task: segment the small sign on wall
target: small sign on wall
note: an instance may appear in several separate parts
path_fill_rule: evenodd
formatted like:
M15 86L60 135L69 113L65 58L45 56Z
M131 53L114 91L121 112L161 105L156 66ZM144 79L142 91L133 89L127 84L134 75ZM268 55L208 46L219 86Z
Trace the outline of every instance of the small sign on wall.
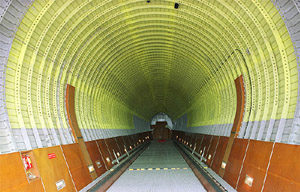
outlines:
M48 158L51 159L56 158L56 157L55 153L50 153L49 155L48 153Z

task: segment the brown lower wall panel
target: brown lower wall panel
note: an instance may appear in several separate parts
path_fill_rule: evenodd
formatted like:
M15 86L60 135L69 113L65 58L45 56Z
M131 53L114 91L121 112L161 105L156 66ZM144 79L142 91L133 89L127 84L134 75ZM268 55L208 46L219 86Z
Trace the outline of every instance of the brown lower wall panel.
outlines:
M57 191L56 186L56 182L62 179L65 181L66 187L60 190L60 192L67 192L76 191L70 175L69 172L66 162L63 155L62 149L58 146L53 146L55 147L43 148L33 150L36 162L37 163L41 178L42 178L46 191ZM48 159L48 154L52 154L54 153L56 157L52 159Z
M219 136L213 136L212 141L211 141L209 149L207 155L207 160L206 164L210 167L211 167L211 163L213 162L214 156L216 149L219 139ZM210 155L210 159L208 158Z
M183 137L182 136L183 132L174 130L173 129L172 134L173 134L175 139L180 140L178 139Z
M107 138L109 139L105 139L106 144L110 152L112 160L114 160L118 157L117 154L117 153L122 154L122 153L115 139L116 138Z
M138 141L138 139L136 135L129 135L129 139L130 137L132 144L133 142L133 147L137 147Z
M136 140L134 136L130 135L129 134L128 138L133 149L136 145Z
M196 152L200 153L201 147L204 137L204 135L200 134L198 134L198 136L196 140Z
M191 137L191 133L186 133L185 135L185 139L184 139L186 143L190 143Z
M44 188L43 188L41 180L40 179L31 183L25 183L21 185L16 186L8 190L0 191L3 192L44 192Z
M66 187L60 190L60 192L70 192L82 189L84 187L92 181L91 175L88 170L86 160L83 154L84 152L89 158L89 163L93 163L95 169L98 176L102 175L106 170L112 167L111 160L111 156L104 140L91 141L84 143L84 149L80 143L36 149L35 150L23 152L32 154L31 158L32 158L34 166L31 170L33 173L33 168L37 169L40 177L29 183L27 179L20 153L18 152L7 154L0 154L0 192L22 192L33 191L35 192L44 191L44 186L46 191L57 191L56 186L56 182L62 179L65 181ZM139 145L152 133L148 132L129 136L121 136L123 137L108 139L112 142L109 147L117 150L121 152L121 146L124 147L124 144L130 146L134 141L136 145ZM96 162L98 159L102 166L98 168ZM110 162L105 161L108 156L110 158ZM48 154L54 154L49 158ZM81 142L82 138L77 140ZM132 141L128 141L130 137Z
M134 144L132 144L130 139L129 136L122 136L124 141L125 147L126 145L127 150L129 150L130 146Z
M225 173L223 177L224 180L228 182L231 186L235 187L237 182L240 171L240 170L244 156L248 141L249 140L241 139L234 139L234 141L228 161L226 166Z
M205 135L202 143L200 149L200 153L202 149L202 151L201 156L203 152L204 155L203 155L206 159L208 155L208 153L209 147L213 136L209 135Z
M198 135L197 134L193 134L190 142L193 146L195 145L196 141Z
M116 137L116 141L120 149L120 155L127 153L123 150L125 149L124 146L125 145L126 146L122 137L123 136L118 136L120 137Z
M22 161L19 152L14 152L16 153L4 154L0 155L0 190L1 192L16 191L44 191L42 184L40 179L37 180L30 183L28 183Z
M182 142L185 138L185 133L183 132L178 132L177 135L178 137L178 141Z
M221 136L219 140L219 143L217 147L216 151L211 167L211 169L217 173L218 175L219 171L219 170L221 166L223 158L227 144L229 138L227 137Z
M150 140L150 133L153 133L151 132L144 132L140 134L141 139L145 140L143 141ZM149 140L148 138L149 136Z
M113 167L112 162L111 154L110 154L109 150L108 150L104 139L101 139L96 141L100 150L102 156L104 160L104 162L106 166L106 167L108 170L112 168ZM107 158L109 158L109 161L107 161Z
M300 163L299 165L300 157L300 145L293 145L278 143L276 143L273 152L267 176L266 182L264 187L264 191L289 191L293 192L300 191L300 181L299 177L300 173Z
M89 141L87 142L86 143L87 149L89 153L91 159L96 172L99 178L99 176L100 176L107 171L105 164L104 159L101 154L97 145L96 141ZM99 168L97 165L96 161L100 161L101 165Z
M150 136L152 133L153 132L143 132L145 133L141 133L140 136L140 137L142 141L142 143L144 143L152 140Z
M270 164L264 186L263 191L270 192L278 191L279 192L292 192L300 191L300 181L299 177L300 173L300 166L299 162L300 156L300 145L296 145L277 143L274 146L272 157L270 161L270 156L274 142L257 141L255 140L240 139L236 138L233 143L223 178L225 180L235 189L248 142L249 140L249 145L237 187L237 191L261 191L266 173L268 163ZM228 141L229 137L220 137L218 146L216 148L216 153L211 167L217 174L220 169L224 154ZM197 143L197 151L204 148L204 146L208 146L210 136L195 133L193 134L199 136L193 141ZM184 132L173 130L173 140L179 141L179 138L189 138ZM244 183L246 174L247 175L253 178L253 185L250 187ZM215 141L215 138L213 138L209 152L213 151ZM202 144L201 143L202 138L204 138Z
M242 170L237 188L237 190L238 192L255 191L261 191L261 190L263 183L266 170L262 169L259 169L258 167L245 163L243 166L243 170ZM247 175L253 178L253 183L251 187L245 183L245 176Z
M84 158L79 145L78 143L74 144L64 145L61 146L67 162L74 182L77 190L79 191L80 190L91 182L92 182L92 179L87 166L86 165Z
M273 144L272 142L267 142L261 141L251 140L248 148L245 160L238 185L237 190L242 192L243 191L261 191L263 184L266 171L268 165ZM253 178L253 183L252 187L250 187L246 184L244 183L245 177L247 175Z
M287 177L282 177L278 175L272 173L268 173L266 182L264 188L263 192L299 192L300 190L300 181L298 180L297 182L287 179L285 178ZM296 171L292 171L295 172L296 174ZM300 173L298 172L297 172L298 174Z

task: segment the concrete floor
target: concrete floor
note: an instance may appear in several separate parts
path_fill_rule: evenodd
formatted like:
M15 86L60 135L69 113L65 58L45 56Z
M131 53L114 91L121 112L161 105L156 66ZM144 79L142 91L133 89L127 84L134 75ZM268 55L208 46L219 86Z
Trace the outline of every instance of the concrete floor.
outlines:
M150 145L137 159L121 176L108 190L108 192L120 192L124 191L137 192L172 192L183 191L187 192L192 191L202 192L206 191L194 174L185 161L172 142L168 141L163 143L153 142Z

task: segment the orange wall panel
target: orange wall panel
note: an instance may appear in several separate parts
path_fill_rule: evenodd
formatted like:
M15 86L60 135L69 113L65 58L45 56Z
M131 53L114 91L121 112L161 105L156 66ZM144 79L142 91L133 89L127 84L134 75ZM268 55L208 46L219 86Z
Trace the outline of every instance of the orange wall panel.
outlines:
M129 147L134 144L131 144L131 140L130 140L129 136L122 136L124 141L125 147L126 145L127 150L129 150Z
M150 132L142 132L144 133L139 133L139 136L142 141L144 140L144 142L150 139L146 139L148 138L146 137L150 135Z
M0 191L3 192L44 192L44 188L43 188L41 180L39 178L39 180L29 183L24 183L21 185L16 186L8 190Z
M103 163L105 163L103 159L105 159L100 152L98 147L96 141L88 141L90 142L86 142L87 149L89 153L91 159L96 172L98 176L98 177L102 175L107 170L105 164ZM96 162L99 161L100 161L101 165L102 166L98 168Z
M299 178L300 172L300 166L299 162L300 158L300 145L293 145L278 143L276 143L273 152L267 176L266 182L264 187L264 191L300 191L300 182Z
M116 138L107 138L109 139L104 139L108 148L109 152L110 150L111 157L113 160L116 159L117 154L118 152L122 154L122 153L115 139Z
M185 141L189 143L190 143L191 138L191 134L190 133L186 133L185 136Z
M205 154L203 155L206 159L208 152L210 143L213 136L209 135L204 135L204 137L201 145L200 150L202 150L201 156L202 154L203 153Z
M80 190L91 182L92 182L92 179L87 166L86 165L83 155L80 148L79 144L75 143L77 144L62 145L63 152L65 156L67 162L74 182L77 190L79 191Z
M133 146L132 145L133 148L137 146L137 142L138 140L136 136L134 135L129 135L129 138Z
M244 84L242 75L235 79L236 92L237 96L237 104L236 113L233 126L231 132L234 132L235 134L235 138L238 134L243 120L244 109L245 103L245 95Z
M193 148L195 143L196 143L197 135L198 134L194 134L191 136L190 145L191 143Z
M229 156L232 150L234 139L237 138L243 119L245 104L245 93L243 79L242 75L235 79L236 95L237 100L236 105L236 112L233 125L232 126L231 131L223 157L223 161L227 163L228 163L229 159ZM224 170L222 169L221 168L218 172L221 177L224 177Z
M92 178L87 167L83 154L82 149L79 143L36 149L23 153L30 153L34 167L37 169L40 177L29 183L27 179L22 160L19 152L7 154L0 154L0 191L7 192L37 191L37 192L46 190L47 191L57 191L56 186L56 182L63 179L66 185L60 192L66 192L78 191L87 185L92 182ZM87 155L91 156L91 160L96 170L93 174L102 175L108 169L112 167L112 159L104 139L102 140L92 141L84 143ZM122 137L106 139L111 147L119 151L118 142L121 146L126 143L123 139L127 138L127 143L129 140L129 136ZM149 133L142 133L137 135L131 135L130 137L133 141L137 141L149 135ZM95 160L100 160L102 166L98 168ZM108 156L111 160L109 163L105 160ZM52 158L47 155L54 154Z
M261 141L251 140L248 148L245 160L238 185L237 190L242 192L243 191L261 191L263 184L264 179L269 161L270 156L272 149L273 143L271 142L267 142ZM252 187L250 187L246 184L244 183L245 177L247 175L253 178L253 183Z
M195 142L196 142L196 150L195 151L199 153L200 153L202 143L204 139L204 135L202 134L198 134L198 136Z
M227 137L221 136L219 140L219 143L216 150L216 154L215 155L211 166L212 170L216 172L218 174L220 168L222 163L223 158L227 144L229 138Z
M79 144L81 151L85 161L85 165L87 166L92 164L91 158L90 157L87 151L86 146L83 139L81 132L78 125L75 110L75 87L68 84L67 83L66 92L66 110L68 118L70 127L71 127L75 142ZM90 174L93 180L97 178L97 174L95 172L91 172Z
M75 87L68 84L67 83L66 94L66 109L69 122L70 127L71 127L74 138L77 143L78 141L78 137L80 137L82 136L78 125L76 116L75 111Z
M46 191L57 191L56 186L56 182L62 179L64 179L66 185L67 186L59 191L62 192L67 192L76 191L70 175L69 172L66 162L63 155L62 149L58 146L53 146L55 147L43 148L33 150L36 162L37 163L41 178L42 178ZM48 159L48 154L52 154L50 153L54 153L56 157L52 159Z
M124 144L126 146L122 137L123 136L120 136L115 138L120 150L120 153L121 155L125 153L124 148Z
M112 162L112 158L110 152L107 147L106 143L104 139L101 139L96 141L99 147L101 153L104 160L104 162L106 165L107 169L111 169L113 167ZM110 160L109 162L105 160L107 159L105 158L109 158Z
M300 166L299 162L300 156L300 145L277 143L253 140L235 138L233 142L232 149L229 156L223 179L229 183L233 188L237 187L237 191L241 192L248 191L261 191L263 186L264 186L263 191L280 191L278 192L286 191L290 192L300 191L300 182L299 178L300 170ZM205 154L212 154L215 150L215 155L212 162L207 161L206 164L211 165L211 167L218 175L221 170L220 168L229 138L227 137L220 137L218 145L216 147L216 136L198 134L194 133L192 134L179 131L173 131L174 135L173 139L179 141L179 138L185 139L192 138L193 142L197 143L196 151L202 150L210 145L209 151ZM244 183L246 174L254 179L251 187ZM274 145L272 157L270 160L270 157ZM266 174L268 163L270 166ZM267 174L266 180L264 184L264 179ZM203 139L201 144L202 137ZM245 158L243 163L244 156Z
M216 149L219 139L219 136L213 136L212 141L211 141L209 149L207 155L207 160L206 164L210 167L211 167L211 164L213 161L214 156ZM208 158L210 154L211 156L211 157L209 160Z
M224 180L228 182L231 186L235 187L237 182L244 156L248 141L249 140L241 139L236 139L238 138L234 139L234 140L230 155L226 166L225 173L223 177Z
M1 192L16 191L44 191L42 184L40 179L34 181L30 183L28 183L23 164L19 152L14 152L16 153L4 154L0 155L0 190Z

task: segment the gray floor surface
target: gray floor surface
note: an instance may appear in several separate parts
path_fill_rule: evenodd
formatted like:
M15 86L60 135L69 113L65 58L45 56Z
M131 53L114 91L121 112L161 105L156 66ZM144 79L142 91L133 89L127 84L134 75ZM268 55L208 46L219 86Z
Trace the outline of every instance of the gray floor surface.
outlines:
M177 192L181 191L188 192L202 192L206 191L187 164L179 152L171 141L168 141L163 143L153 142L150 145L133 163L121 176L108 190L108 192L169 192Z

